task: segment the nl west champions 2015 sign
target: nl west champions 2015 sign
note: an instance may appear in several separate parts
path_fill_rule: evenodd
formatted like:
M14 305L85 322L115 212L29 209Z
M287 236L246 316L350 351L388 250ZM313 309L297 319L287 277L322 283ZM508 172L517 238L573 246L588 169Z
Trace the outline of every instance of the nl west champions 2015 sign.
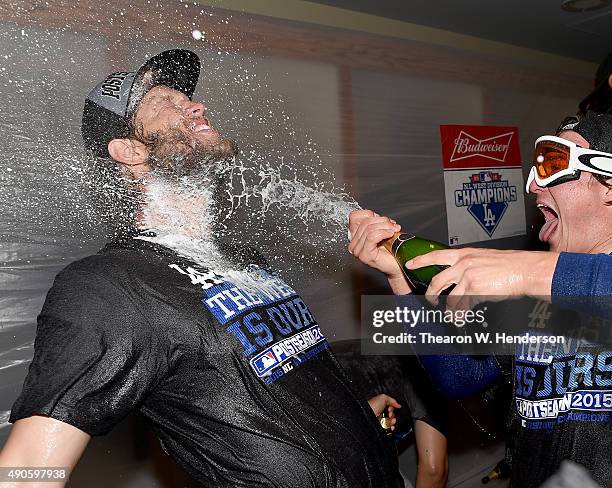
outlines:
M518 128L512 127L440 125L442 148L448 227L449 245L455 245L525 234L524 187L518 138Z

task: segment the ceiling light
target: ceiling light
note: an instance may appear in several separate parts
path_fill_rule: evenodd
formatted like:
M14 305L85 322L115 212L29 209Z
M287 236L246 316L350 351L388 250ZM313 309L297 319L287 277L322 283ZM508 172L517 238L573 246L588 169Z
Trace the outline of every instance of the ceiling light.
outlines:
M561 5L562 9L569 12L585 12L603 8L612 4L612 0L564 0Z

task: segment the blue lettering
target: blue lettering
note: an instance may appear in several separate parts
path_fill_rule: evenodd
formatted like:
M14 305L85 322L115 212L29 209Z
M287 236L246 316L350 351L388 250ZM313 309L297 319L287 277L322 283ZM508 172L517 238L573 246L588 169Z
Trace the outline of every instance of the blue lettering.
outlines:
M264 378L265 383L270 384L271 384L279 378L283 376L284 372L281 368L277 368L277 369L272 371L269 375Z
M574 367L570 373L569 384L569 388L577 388L580 382L584 384L584 385L589 387L593 385L591 372L594 364L593 357L587 353L577 353L574 363Z
M523 396L522 385L522 374L524 367L517 364L515 368L516 374L516 385L515 394L519 396Z
M296 330L300 330L302 328L302 324L299 315L293 306L294 305L290 302L286 304L279 304L279 307L286 319L288 323L290 323ZM287 305L289 305L293 312L293 317L290 312Z
M460 190L456 190L455 193L455 204L458 208L459 207L463 206L462 193L462 191Z
M240 322L235 322L228 326L227 330L235 335L239 340L243 346L244 350L244 355L249 356L258 350L255 345L251 344L246 336L239 327L241 326Z
M543 381L544 385L542 389L536 392L536 397L540 398L549 396L552 392L551 370L548 366L544 371L544 379Z
M558 362L552 363L555 373L556 394L564 394L567 389L567 384L565 384L565 378L564 371L567 365L567 361L562 361Z
M517 199L517 189L515 186L511 186L510 189L510 197L509 201L516 201Z
M608 361L612 358L612 351L607 351L599 354L597 360L597 368L599 372L595 377L595 381L598 387L608 387L612 386L612 361Z
M298 297L298 298L294 299L293 302L299 310L303 320L303 326L308 326L312 323L316 323L315 322L314 318L306 305L302 299Z
M253 334L257 334L255 342L261 346L264 346L268 344L272 341L273 337L268 327L262 322L259 313L253 312L246 315L243 320L244 324L249 331ZM252 323L255 321L260 321L257 323ZM263 333L263 336L259 335Z
M266 310L269 317L272 321L281 334L287 336L291 331L291 327L286 322L283 316L279 310L275 307L270 307ZM283 327L279 321L283 323L287 327Z
M536 372L534 368L530 367L524 367L523 377L524 383L523 395L527 397L532 394L534 383L533 379L536 377Z

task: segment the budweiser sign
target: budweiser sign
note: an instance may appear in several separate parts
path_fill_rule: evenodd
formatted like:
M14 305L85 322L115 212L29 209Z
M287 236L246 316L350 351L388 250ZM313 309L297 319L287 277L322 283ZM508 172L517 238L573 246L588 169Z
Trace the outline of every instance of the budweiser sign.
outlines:
M472 126L448 126L441 126L442 145L444 164L445 169L452 169L494 166L521 166L520 151L518 144L518 129L511 127Z

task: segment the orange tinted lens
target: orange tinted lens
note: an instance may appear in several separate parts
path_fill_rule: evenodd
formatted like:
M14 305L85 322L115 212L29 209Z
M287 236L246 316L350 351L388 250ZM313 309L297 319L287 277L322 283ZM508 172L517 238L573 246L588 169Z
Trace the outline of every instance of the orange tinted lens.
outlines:
M535 151L533 164L540 178L547 178L569 167L570 151L569 147L549 141L544 141L537 144Z

